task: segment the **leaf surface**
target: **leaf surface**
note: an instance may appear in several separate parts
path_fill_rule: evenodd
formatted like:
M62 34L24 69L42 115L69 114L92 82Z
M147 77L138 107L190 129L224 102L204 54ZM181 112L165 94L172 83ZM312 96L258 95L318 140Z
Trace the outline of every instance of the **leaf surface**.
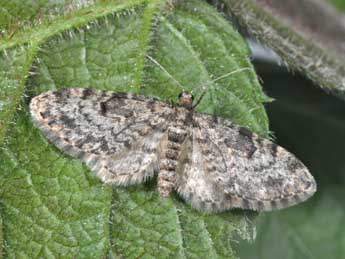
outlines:
M5 258L132 258L172 257L181 258L233 258L231 239L234 232L247 234L248 225L246 212L241 211L229 212L216 215L205 215L192 209L176 196L166 199L159 198L154 181L128 188L113 188L103 184L77 159L73 159L59 151L47 141L32 124L28 112L30 98L44 91L65 87L88 87L153 95L167 101L175 101L182 89L148 57L157 61L186 89L191 90L197 98L205 89L206 94L198 110L231 118L238 123L266 136L268 132L267 116L262 104L270 99L263 94L248 56L249 52L247 45L231 25L206 3L199 1L190 1L172 5L163 1L104 1L71 10L68 14L54 16L40 24L30 15L22 17L30 20L32 26L18 31L12 35L7 34L0 42L0 49L5 57L1 82L12 82L11 91L2 99L11 98L16 101L2 108L3 141L0 157L0 191L3 208L2 213L5 241ZM211 80L231 72L235 73L215 82ZM19 71L15 81L11 81L12 71ZM5 89L6 83L1 85L1 90Z
M231 0L214 1L220 5L220 9L235 18L248 32L251 36L272 49L280 56L285 64L295 70L300 72L312 80L317 85L326 91L331 93L344 100L345 98L345 51L343 43L345 39L345 30L344 15L340 13L323 1L319 0L313 1L288 0L283 2L275 1L253 0L245 0L241 1Z

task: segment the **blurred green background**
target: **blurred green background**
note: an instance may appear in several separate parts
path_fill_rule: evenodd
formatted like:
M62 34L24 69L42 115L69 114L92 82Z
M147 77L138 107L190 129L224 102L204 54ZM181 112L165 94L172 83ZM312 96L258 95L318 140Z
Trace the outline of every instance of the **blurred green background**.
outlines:
M280 67L276 65L258 61L254 61L257 71L263 82L264 91L276 100L266 106L270 122L270 128L278 144L288 149L304 162L316 179L318 186L318 191L310 200L292 208L276 212L263 214L259 217L257 227L257 237L255 242L239 242L236 246L236 255L243 259L290 259L345 258L345 172L345 103L321 90L301 75L287 71L284 67Z
M332 3L332 4L340 10L341 10L345 11L345 1L343 0L328 0L328 2Z

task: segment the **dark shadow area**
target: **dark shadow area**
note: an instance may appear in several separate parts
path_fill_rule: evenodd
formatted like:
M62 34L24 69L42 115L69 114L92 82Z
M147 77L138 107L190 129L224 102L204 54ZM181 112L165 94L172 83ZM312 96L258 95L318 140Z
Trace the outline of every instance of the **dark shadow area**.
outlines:
M331 184L344 185L345 179L345 102L323 91L317 86L313 85L311 81L298 74L293 74L282 68L267 64L256 62L255 65L258 73L263 82L263 86L265 93L276 100L271 103L267 104L266 107L270 122L270 129L273 133L278 144L289 150L293 153L305 163L318 182L320 189L325 184Z

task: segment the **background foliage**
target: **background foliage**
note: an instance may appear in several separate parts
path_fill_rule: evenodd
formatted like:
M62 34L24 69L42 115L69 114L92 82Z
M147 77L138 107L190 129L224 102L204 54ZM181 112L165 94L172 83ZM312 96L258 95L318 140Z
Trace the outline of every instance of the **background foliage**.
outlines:
M341 0L329 0L330 4L331 3L340 10L345 11L345 2Z

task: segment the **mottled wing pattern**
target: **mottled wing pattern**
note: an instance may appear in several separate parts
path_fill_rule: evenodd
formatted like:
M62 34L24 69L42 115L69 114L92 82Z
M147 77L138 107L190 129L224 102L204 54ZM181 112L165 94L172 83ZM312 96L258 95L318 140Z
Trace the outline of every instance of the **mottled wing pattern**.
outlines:
M239 208L263 211L288 207L308 199L316 190L316 184L314 179L303 164L292 154L268 140L258 136L246 129L238 126L227 120L200 114L195 114L190 136L186 142L177 172L177 190L186 200L191 202L193 207L205 211L222 211L234 208Z
M125 185L139 183L152 176L158 170L159 162L160 143L170 121L173 121L174 111L171 106L152 98L137 95L90 89L72 88L46 92L32 99L30 106L31 115L35 124L52 143L62 150L74 157L82 159L104 182L120 185Z

